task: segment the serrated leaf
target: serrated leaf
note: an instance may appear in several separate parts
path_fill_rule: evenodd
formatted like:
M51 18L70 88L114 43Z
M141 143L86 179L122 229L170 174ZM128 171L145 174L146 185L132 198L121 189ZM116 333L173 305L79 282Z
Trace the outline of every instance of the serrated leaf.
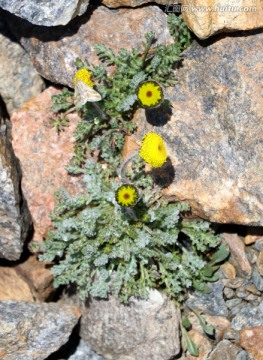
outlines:
M186 346L187 351L193 356L197 357L199 354L199 353L198 349L196 345L189 336L186 330L182 327L182 333Z
M215 252L211 258L210 265L216 264L224 261L229 256L230 252L227 243L223 243L223 245L222 243L216 252Z

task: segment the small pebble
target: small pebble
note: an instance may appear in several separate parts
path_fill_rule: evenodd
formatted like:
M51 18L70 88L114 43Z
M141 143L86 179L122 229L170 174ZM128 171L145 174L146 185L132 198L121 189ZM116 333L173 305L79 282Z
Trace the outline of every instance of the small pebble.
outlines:
M223 279L222 281L225 287L232 288L232 289L236 289L240 287L244 282L245 280L243 278L237 277L234 279Z
M255 264L257 260L258 254L258 253L255 249L251 248L250 247L249 251L246 252L247 256L248 259L251 265Z
M235 307L241 303L242 301L241 299L235 298L236 299L232 299L228 300L225 302L227 307L230 309L233 309L231 308Z
M261 292L257 290L257 289L254 284L251 284L251 283L247 285L246 284L245 289L253 294L260 296L261 294Z
M224 290L224 295L226 299L230 299L234 297L235 295L235 291L233 289L225 287Z
M246 299L246 298L249 294L246 292L244 287L242 286L236 290L236 296L241 299Z

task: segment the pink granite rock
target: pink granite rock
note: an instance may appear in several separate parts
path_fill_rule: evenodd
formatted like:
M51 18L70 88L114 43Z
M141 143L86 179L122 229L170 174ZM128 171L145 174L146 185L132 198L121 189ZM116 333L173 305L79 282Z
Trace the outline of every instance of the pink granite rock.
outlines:
M27 201L30 212L32 216L35 231L33 239L40 242L46 234L51 225L49 213L53 211L55 204L54 193L63 186L72 193L79 192L81 187L79 178L75 177L69 177L65 168L69 162L73 155L73 144L74 138L72 133L80 119L76 114L69 115L70 123L69 127L65 128L65 131L58 134L51 122L54 115L50 109L51 103L51 96L59 91L51 87L37 97L26 103L22 109L13 113L11 120L12 124L12 142L15 154L20 162L22 173L22 190Z

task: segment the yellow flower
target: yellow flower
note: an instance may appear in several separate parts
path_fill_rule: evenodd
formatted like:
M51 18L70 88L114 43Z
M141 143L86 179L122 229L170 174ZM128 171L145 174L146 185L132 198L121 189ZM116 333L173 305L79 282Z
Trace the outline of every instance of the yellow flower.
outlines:
M144 138L143 139L139 154L143 159L144 161L153 167L156 168L160 167L166 162L167 156L165 145L161 136L155 133L149 132L151 133L146 134Z
M134 206L137 202L139 198L139 193L137 189L134 185L130 184L122 184L117 190L115 195L117 203L122 206L125 207L127 207Z
M91 81L92 75L92 73L86 69L84 68L82 68L77 71L74 78L74 83L76 86L77 81L80 80L86 84L87 85L93 88L94 86L94 84L92 80Z
M141 83L140 83L137 90L137 95L140 105L145 108L151 108L159 106L162 103L163 99L163 91L161 86L155 81L146 81Z

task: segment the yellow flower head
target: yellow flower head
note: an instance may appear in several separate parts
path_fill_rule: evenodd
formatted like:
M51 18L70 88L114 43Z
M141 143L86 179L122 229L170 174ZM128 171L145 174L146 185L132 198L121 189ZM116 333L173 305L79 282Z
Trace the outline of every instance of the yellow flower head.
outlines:
M139 102L142 107L147 108L153 108L158 106L162 103L163 99L163 91L161 86L155 81L150 80L152 81L146 81L139 84L137 91L137 97Z
M136 204L139 198L139 192L135 186L131 184L122 184L117 190L115 196L116 200L118 204L124 207L128 207L133 206Z
M84 68L82 68L77 71L74 78L74 82L75 86L78 80L79 80L83 82L87 85L93 88L94 86L94 84L92 80L92 73L86 69Z
M143 159L144 161L153 167L156 168L160 167L166 162L167 156L165 145L161 136L156 133L151 132L147 134L146 134L144 138L143 139L139 154Z

